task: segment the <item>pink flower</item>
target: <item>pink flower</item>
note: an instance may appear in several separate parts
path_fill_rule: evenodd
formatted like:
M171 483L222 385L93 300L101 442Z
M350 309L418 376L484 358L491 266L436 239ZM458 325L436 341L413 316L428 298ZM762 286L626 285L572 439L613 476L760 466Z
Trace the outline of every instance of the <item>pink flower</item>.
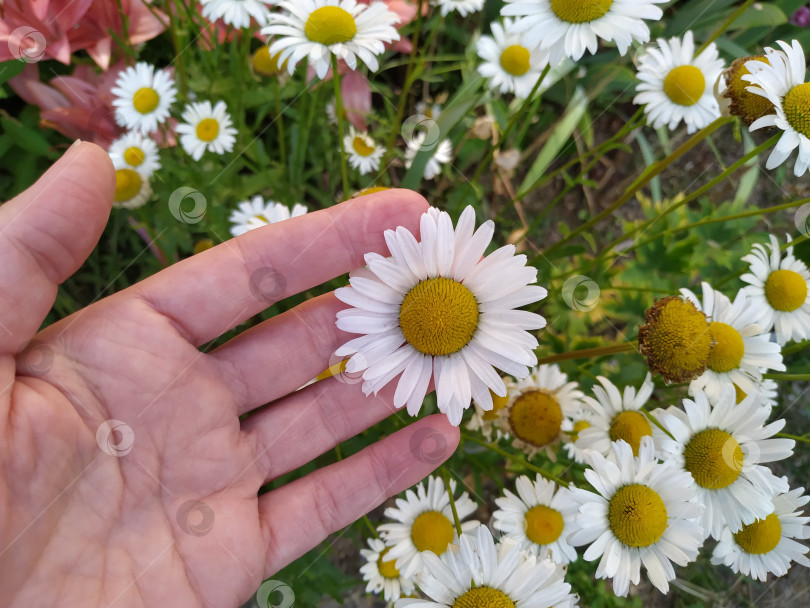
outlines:
M69 39L72 31L88 10L93 0L75 0L55 2L48 0L6 0L0 3L0 61L27 57L31 60L37 60L43 55L69 65L72 46Z

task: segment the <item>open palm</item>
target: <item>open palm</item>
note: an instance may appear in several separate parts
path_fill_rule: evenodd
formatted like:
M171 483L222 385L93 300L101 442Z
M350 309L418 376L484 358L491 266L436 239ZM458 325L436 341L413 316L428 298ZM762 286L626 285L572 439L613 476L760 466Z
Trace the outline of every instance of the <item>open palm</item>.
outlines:
M330 379L295 391L325 368L333 351L350 336L337 331L333 316L342 306L332 294L317 297L244 333L208 354L198 348L284 297L312 287L360 265L365 251L386 252L382 231L400 224L415 232L425 200L404 190L383 192L251 232L180 263L124 291L104 299L37 333L56 295L57 286L79 267L100 237L112 201L113 171L105 153L91 144L76 145L33 187L0 209L0 606L237 606L255 592L262 580L393 494L415 483L453 452L459 436L442 416L427 417L344 460L259 497L258 489L269 480L298 467L392 413L392 393L365 398L356 384ZM271 403L240 422L239 416Z

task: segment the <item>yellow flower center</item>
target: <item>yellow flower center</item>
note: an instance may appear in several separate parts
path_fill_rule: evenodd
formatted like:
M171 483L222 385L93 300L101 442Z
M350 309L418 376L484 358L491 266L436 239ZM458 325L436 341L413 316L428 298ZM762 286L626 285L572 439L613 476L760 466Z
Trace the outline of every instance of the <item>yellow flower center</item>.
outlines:
M744 551L750 554L765 554L771 552L778 544L781 539L782 528L780 520L776 514L772 513L764 519L758 519L750 524L744 525L742 529L733 535L735 541L740 547Z
M384 561L384 557L391 547L386 547L380 554L377 563L378 569L380 573L384 578L393 579L399 578L399 572L395 565L396 560L392 560Z
M437 511L427 511L418 516L415 520L412 526L411 535L412 540L416 548L420 551L429 550L438 555L442 554L453 540L454 530L453 524L441 513Z
M361 156L369 156L375 151L375 147L372 144L371 146L367 144L365 139L359 135L354 137L352 141L352 147L357 154Z
M706 316L691 303L676 296L672 296L658 300L645 313L647 323L639 329L639 349L651 371L659 373L669 382L687 382L701 375L706 369L712 344L712 338Z
M540 390L530 390L520 395L514 402L509 413L510 425L515 436L528 443L538 447L544 446L552 442L559 433L562 421L562 411L556 398L552 395Z
M212 141L217 137L219 130L219 124L217 120L212 118L205 118L199 122L196 128L196 136L202 141L208 142Z
M530 53L526 48L520 45L511 45L502 52L500 58L500 63L503 69L508 73L514 76L523 76L530 68Z
M496 419L499 417L500 413L507 404L509 400L508 394L502 397L497 395L490 390L490 394L493 402L493 408L489 411L484 412L482 416L483 420L491 421Z
M337 6L324 6L313 11L309 16L305 25L305 34L309 40L328 46L333 44L346 42L352 39L357 31L355 19L349 12Z
M684 449L684 468L691 473L696 483L704 488L713 490L725 488L730 485L738 478L743 466L743 453L741 447L735 438L727 432L714 428L704 430L694 435Z
M775 113L774 105L765 97L747 91L746 87L751 86L750 82L742 80L742 76L750 74L749 70L745 67L745 62L755 60L768 63L767 59L763 56L751 56L736 59L727 70L723 73L727 87L723 96L730 100L729 113L742 119L745 124L750 126L754 121L766 115Z
M691 106L697 103L704 93L706 84L704 75L699 68L691 65L683 65L675 68L670 71L665 78L663 85L664 91L671 101L679 105L686 106Z
M123 155L125 161L128 165L133 166L139 166L143 162L145 158L145 154L141 148L133 146L126 149Z
M623 411L614 417L609 428L609 437L611 441L625 440L632 448L634 456L638 456L641 439L645 436L651 436L652 432L650 424L646 417L641 413L637 411Z
M451 608L515 608L515 604L509 597L499 590L489 587L484 586L471 589L456 599Z
M793 129L807 137L810 137L810 83L803 83L792 88L785 96L783 102L783 107L787 121Z
M735 391L736 404L740 404L747 396L747 393L745 392L735 383L734 385Z
M142 87L133 95L133 106L136 111L142 114L148 114L155 110L159 104L160 98L157 92L152 87Z
M142 185L142 177L134 170L125 168L116 170L116 185L114 199L117 202L125 202L131 200L140 192Z
M768 302L775 310L789 312L799 308L806 302L808 290L806 282L802 276L793 270L777 270L770 273L765 283L764 291Z
M709 355L708 368L717 373L725 373L738 368L745 352L743 339L740 333L730 325L720 322L711 322L710 331L714 344Z
M583 430L591 426L589 422L585 420L577 420L573 425L573 431L567 432L572 442L576 442L578 438L579 433Z
M596 20L604 16L609 10L613 4L613 0L551 0L550 4L553 12L560 20L572 23L584 23Z
M646 547L655 543L660 539L667 528L668 522L666 506L658 493L645 485L635 484L620 487L609 502L608 517L610 528L619 541L630 547Z
M423 354L435 356L448 355L459 351L470 341L477 327L479 315L478 306L472 293L462 284L449 278L437 277L421 281L408 292L402 303L399 316L400 325L406 341Z
M193 249L193 253L197 254L207 250L213 248L215 245L213 240L209 238L206 238L196 242Z
M285 60L282 65L277 64L282 51L280 51L271 57L268 46L264 45L255 52L252 58L252 64L255 71L260 74L268 76L274 76L286 68L288 62Z
M533 542L539 545L547 545L556 541L560 536L563 530L564 524L562 516L560 512L544 505L537 505L526 512L525 517L526 535Z

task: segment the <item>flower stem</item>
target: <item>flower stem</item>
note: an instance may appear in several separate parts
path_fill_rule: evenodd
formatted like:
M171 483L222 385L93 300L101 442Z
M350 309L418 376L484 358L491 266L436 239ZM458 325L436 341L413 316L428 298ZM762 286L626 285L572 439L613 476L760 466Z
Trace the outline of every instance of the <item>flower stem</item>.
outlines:
M804 340L782 349L782 356L798 352L810 346L810 340Z
M638 344L637 341L628 341L619 343L606 345L599 347L584 349L551 355L538 359L537 365L575 359L582 359L606 355L633 351L637 351Z
M484 441L468 433L462 432L464 439L482 446L504 457L525 467L541 476L562 486L568 486L568 482L549 473L530 463L526 459L510 453L497 446L494 442L490 443Z
M344 130L343 107L337 57L333 54L331 57L332 63L333 79L335 96L336 110L338 124L341 162L341 171L343 190L343 197L347 199L350 195L348 182L348 178L346 154L344 142Z
M777 381L810 381L810 373L796 373L792 374L780 373L766 373L761 376L765 379L771 379Z
M177 29L178 25L176 16L174 15L174 11L169 8L167 10L169 18L169 22L171 38L174 49L174 58L173 62L175 66L175 70L181 99L185 101L188 98L186 76L183 61L183 53L181 49ZM176 0L175 4L181 4Z
M450 477L446 467L442 466L440 470L447 491L456 530L459 537L462 535L462 530L460 520L457 511L453 494L450 483Z
M287 163L286 142L283 117L283 111L281 103L281 85L277 78L276 80L274 88L275 93L274 97L275 105L275 121L277 125L279 154L280 154L281 164L284 169L286 176L287 170Z
M800 436L784 433L778 433L774 436L781 438L793 439L793 440L805 443L810 443L810 438L804 436Z

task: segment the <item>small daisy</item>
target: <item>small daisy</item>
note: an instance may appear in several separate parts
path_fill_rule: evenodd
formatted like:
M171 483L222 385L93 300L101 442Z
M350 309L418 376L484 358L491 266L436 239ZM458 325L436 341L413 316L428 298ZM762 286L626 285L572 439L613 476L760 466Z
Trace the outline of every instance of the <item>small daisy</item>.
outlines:
M785 370L779 345L770 341L770 337L756 322L761 315L761 309L748 299L744 292L738 292L733 303L722 293L713 289L706 282L702 283L703 303L689 290L681 289L682 295L710 318L709 332L713 342L706 371L690 383L689 393L693 395L696 390L704 390L711 401L715 400L725 388L735 385L746 394L757 392L757 383L762 381L762 369Z
M563 581L564 567L547 560L539 560L533 555L522 551L516 543L502 542L496 545L488 528L480 526L474 535L462 535L459 546L439 557L429 551L423 556L426 566L419 579L419 586L422 592L433 600L402 599L395 602L395 608L542 608L575 607L577 598L570 593L572 587Z
M412 595L414 591L414 582L410 579L402 576L396 567L395 560L385 560L386 555L390 550L381 539L374 538L368 539L369 549L361 549L360 554L367 561L360 569L363 580L367 582L366 593L382 594L385 601L390 603L404 596Z
M758 398L759 406L766 407L773 407L777 405L778 391L778 384L775 380L768 378L764 378L760 381L755 383L755 390L751 393ZM734 386L735 390L736 403L739 404L749 395L735 384Z
M131 168L139 172L144 178L149 179L161 166L156 143L151 139L134 131L130 131L111 143L108 152L111 159L116 166Z
M416 493L410 488L406 493L406 498L396 498L396 507L390 507L385 510L384 516L396 522L381 524L378 528L382 538L390 549L386 554L387 560L395 560L395 565L401 576L410 579L423 570L423 551L431 551L437 555L442 555L457 538L448 492L443 481L435 477L429 477L426 488L423 482L416 485ZM455 499L456 512L460 521L464 520L478 508L465 491ZM479 526L479 522L472 520L462 523L462 532L469 532ZM450 479L450 491L455 495L455 481Z
M569 458L580 464L584 463L584 450L578 447L577 443L580 433L590 427L591 423L592 414L583 407L580 411L572 415L573 428L565 433L566 436L563 440L563 446Z
M233 128L231 118L223 101L218 101L212 108L211 102L206 100L202 102L195 102L187 105L182 115L183 123L178 125L176 130L180 136L180 140L184 149L195 161L200 159L206 150L221 155L227 152L231 152L236 139L237 130Z
M377 145L373 139L366 133L357 131L354 127L350 127L350 133L344 137L344 147L348 154L348 160L351 167L357 169L361 175L377 171L384 151L382 147Z
M756 580L766 581L768 573L784 576L794 562L806 567L810 567L810 561L807 557L808 547L795 541L810 538L810 517L804 517L800 509L810 501L810 497L802 495L804 488L799 488L792 491L774 496L772 500L773 510L768 516L746 525L736 533L732 533L728 528L724 528L719 541L713 552L711 562L716 565L723 563L734 571L750 576Z
M450 162L452 158L452 145L449 139L444 139L439 144L425 166L423 177L426 179L432 179L441 172L441 165ZM406 168L410 168L415 157L422 147L426 136L426 132L420 132L407 140L407 148L405 153L406 159Z
M781 346L792 340L798 341L810 338L810 273L806 265L794 256L792 246L787 248L783 257L778 240L774 235L770 235L770 254L766 245L754 244L754 251L741 259L750 264L749 271L740 278L750 286L743 288L753 306L762 312L758 320L766 332L775 331L777 341Z
M626 596L631 582L638 585L641 565L645 567L650 582L663 593L668 593L668 582L676 578L671 562L683 566L695 560L704 538L701 528L693 519L701 513L701 504L694 502L695 490L688 473L678 470L669 462L657 463L652 437L643 437L638 457L634 458L632 448L623 440L613 443L614 457L610 460L593 451L586 452L586 460L592 468L585 471L585 477L598 493L572 487L571 496L579 505L579 513L568 541L574 545L590 544L583 557L589 562L601 557L595 577L613 579L613 592L618 596Z
M463 17L482 10L485 0L432 0L432 5L440 7L441 15L442 17L446 17L451 11L456 11Z
M718 540L725 524L735 533L744 525L768 516L772 511L771 496L788 491L786 480L775 477L771 471L759 463L773 462L786 458L792 454L795 441L772 437L783 428L785 421L779 420L763 426L770 413L769 408L759 407L756 396L749 396L739 404L735 403L735 392L728 387L712 407L703 391L696 391L693 400L683 399L684 411L672 406L656 417L674 438L662 437L658 440L661 451L681 469L690 473L696 485L698 501L707 507L699 519L706 534Z
M632 102L643 105L649 121L655 129L665 125L673 131L682 120L686 124L688 134L706 126L721 115L719 106L714 95L714 86L725 66L719 58L716 46L712 43L696 58L692 32L687 30L682 41L675 36L669 40L657 39L658 49L652 47L640 58L637 77L640 81L636 88L638 93Z
M572 417L581 409L583 394L576 382L568 382L566 374L562 373L556 364L540 366L532 370L525 379L515 382L507 379L506 386L509 399L503 415L498 419L502 431L514 437L512 446L523 451L530 457L543 450L553 459L558 442L564 438L564 433L573 431Z
M516 23L516 31L524 33L524 44L530 47L538 44L551 52L551 65L557 65L564 55L578 61L587 49L592 55L598 50L598 38L615 42L622 56L634 40L645 44L649 39L650 30L643 20L660 20L664 12L655 4L664 3L668 0L506 0L507 4L501 10L502 16L520 16Z
M202 15L210 21L223 20L223 22L236 28L246 28L250 26L251 16L260 27L266 25L269 13L268 5L275 4L275 0L200 0L202 7Z
M777 41L784 51L765 48L767 62L757 61L748 61L745 66L751 74L741 77L753 85L748 87L748 91L765 97L774 105L776 113L764 116L751 124L749 128L753 131L765 127L777 127L784 132L766 162L766 168L772 169L782 164L796 147L799 150L793 173L798 177L803 175L810 165L810 83L805 83L806 61L802 47L797 40L793 40L791 46L782 41Z
M231 213L229 220L232 224L230 231L233 236L238 236L252 229L307 214L307 207L299 203L294 204L292 211L285 205L271 200L265 201L259 194L249 200L238 203L237 208Z
M516 377L525 377L536 360L537 339L527 331L545 327L545 320L538 314L514 309L546 297L546 288L530 285L536 281L536 268L526 265L526 255L515 256L515 247L509 244L482 258L494 232L494 222L487 221L473 233L476 214L470 205L463 212L454 231L451 216L432 207L422 215L420 225L421 243L404 227L384 232L391 258L368 252L365 257L367 266L351 274L349 287L337 289L336 297L352 307L337 313L337 328L350 333L364 334L336 350L338 356L353 355L347 365L347 373L363 371L363 393L376 393L400 374L393 402L396 408L406 405L410 415L418 414L430 382L433 377L439 410L446 413L451 424L458 426L473 397L484 410L492 409L491 391L505 397L507 388L494 367Z
M491 25L492 36L481 36L476 43L477 53L483 61L477 69L483 77L490 79L493 88L498 88L501 93L514 93L517 98L526 98L536 84L543 70L548 63L548 53L537 48L526 48L521 42L521 35L514 32L514 21L506 18L503 25L495 21Z
M152 194L152 190L148 179L142 174L119 161L118 164L114 164L116 183L113 206L119 208L134 209L143 206L148 200Z
M279 63L288 62L288 71L291 75L299 61L305 57L309 59L309 65L315 68L318 78L323 79L329 70L332 54L344 61L351 70L357 69L357 59L362 60L372 72L379 69L377 56L384 52L384 43L398 41L400 37L394 26L401 20L396 13L388 10L385 3L358 4L355 0L280 0L279 5L283 11L271 13L268 18L268 26L261 30L262 34L276 37L270 45L271 55L281 52Z
M415 106L416 113L427 117L436 122L441 114L441 104L437 103L429 103L423 100L417 102Z
M490 389L490 396L492 400L492 409L484 411L479 404L474 401L474 409L473 414L466 425L467 430L478 431L489 441L493 441L493 432L497 440L504 435L498 427L498 420L505 411L505 408L509 400L508 394L502 397L495 394Z
M499 508L493 514L494 520L493 527L505 533L509 537L534 554L543 557L548 553L553 561L560 564L566 564L576 560L577 556L576 550L565 540L577 515L578 504L572 501L569 490L565 488L557 489L556 484L537 476L534 483L526 476L519 476L516 481L517 496L508 490L504 490L505 497L499 497L495 501Z
M633 386L626 386L621 394L615 385L606 378L600 376L596 379L603 385L593 387L594 398L587 396L583 398L584 409L590 413L589 426L578 433L576 446L581 449L592 449L609 459L613 456L612 442L622 439L630 445L637 457L642 437L653 436L651 425L647 418L641 410L653 393L654 385L649 372L637 393Z
M156 70L154 66L139 61L134 67L129 67L119 74L111 91L115 98L112 103L116 109L115 118L118 124L132 130L145 134L153 131L161 124L167 120L170 114L170 106L174 102L177 92L172 78L168 70Z

